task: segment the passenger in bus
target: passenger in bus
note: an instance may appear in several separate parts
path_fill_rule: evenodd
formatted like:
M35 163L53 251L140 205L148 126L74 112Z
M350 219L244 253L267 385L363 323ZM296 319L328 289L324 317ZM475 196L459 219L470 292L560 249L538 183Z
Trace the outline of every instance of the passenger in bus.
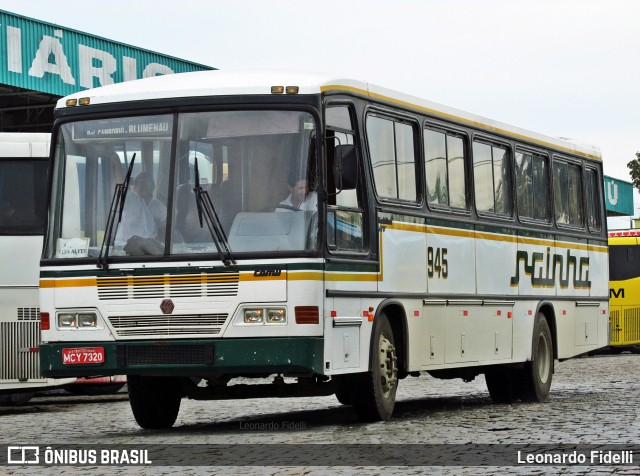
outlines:
M144 246L138 246L143 243L140 239L152 240L161 239L165 227L166 215L166 207L160 201L153 197L155 186L153 178L149 172L141 172L134 179L132 188L126 196L122 219L116 234L115 245L124 247L128 254L157 254L160 244L156 247L151 246L151 241ZM138 239L130 241L133 237ZM139 244L134 247L134 243Z
M307 179L303 177L302 178L296 173L291 173L288 178L289 196L282 201L276 209L277 212L294 211L317 211L317 193L309 190Z

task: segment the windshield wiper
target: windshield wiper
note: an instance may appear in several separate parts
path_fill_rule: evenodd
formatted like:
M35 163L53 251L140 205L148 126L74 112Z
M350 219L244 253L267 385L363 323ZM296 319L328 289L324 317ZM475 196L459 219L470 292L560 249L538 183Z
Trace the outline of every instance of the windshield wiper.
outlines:
M109 246L117 229L117 224L115 223L116 215L118 218L118 223L120 223L132 173L134 163L136 156L135 152L128 167L126 175L122 184L116 184L110 207L104 236L97 262L97 267L103 269L108 269L108 264Z
M197 158L195 158L195 184L194 189L200 226L202 229L205 221L224 265L229 266L236 263L231 253L227 237L208 192L201 187Z

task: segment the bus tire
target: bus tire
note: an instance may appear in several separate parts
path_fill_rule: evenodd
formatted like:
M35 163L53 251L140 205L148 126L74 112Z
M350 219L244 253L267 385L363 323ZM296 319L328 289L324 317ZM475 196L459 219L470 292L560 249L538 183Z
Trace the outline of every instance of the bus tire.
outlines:
M136 421L142 429L164 429L172 427L176 420L180 408L181 396L179 392L180 386L176 379L170 378L142 376L128 376L127 380L130 405Z
M394 337L391 327L385 314L381 314L375 321L372 339L373 344L370 357L371 371L358 375L354 380L354 398L352 404L358 419L362 421L385 421L390 419L394 410L398 379L397 358Z
M554 369L554 361L553 342L551 332L546 318L543 313L538 313L534 327L532 345L532 356L530 362L526 362L524 367L520 372L521 381L519 387L521 400L527 402L542 402L547 400L549 395Z

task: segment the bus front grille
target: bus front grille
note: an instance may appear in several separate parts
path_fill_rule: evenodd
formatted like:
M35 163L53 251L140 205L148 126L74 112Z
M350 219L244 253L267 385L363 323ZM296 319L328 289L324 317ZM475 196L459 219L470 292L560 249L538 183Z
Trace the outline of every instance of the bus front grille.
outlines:
M216 314L190 315L168 315L146 316L113 316L109 317L109 321L117 336L121 337L134 336L142 336L201 335L215 335L219 334L228 317L227 313L220 313Z
M169 344L171 345L145 345L127 346L125 353L126 365L199 365L206 364L211 365L214 361L214 350L212 344L195 345L191 345Z
M185 275L141 276L127 276L115 278L97 278L97 284L98 296L100 300L143 299L156 298L197 297L230 296L236 296L238 292L239 273L203 274Z

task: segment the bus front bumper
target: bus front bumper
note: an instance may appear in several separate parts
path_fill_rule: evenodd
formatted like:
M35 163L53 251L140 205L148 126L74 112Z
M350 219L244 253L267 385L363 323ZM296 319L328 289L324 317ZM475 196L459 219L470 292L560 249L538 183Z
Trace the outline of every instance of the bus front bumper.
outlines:
M265 376L276 373L289 374L323 374L323 337L297 337L292 338L226 339L153 341L46 343L40 345L40 360L43 377L79 377L119 375L194 376L223 375L248 375Z

